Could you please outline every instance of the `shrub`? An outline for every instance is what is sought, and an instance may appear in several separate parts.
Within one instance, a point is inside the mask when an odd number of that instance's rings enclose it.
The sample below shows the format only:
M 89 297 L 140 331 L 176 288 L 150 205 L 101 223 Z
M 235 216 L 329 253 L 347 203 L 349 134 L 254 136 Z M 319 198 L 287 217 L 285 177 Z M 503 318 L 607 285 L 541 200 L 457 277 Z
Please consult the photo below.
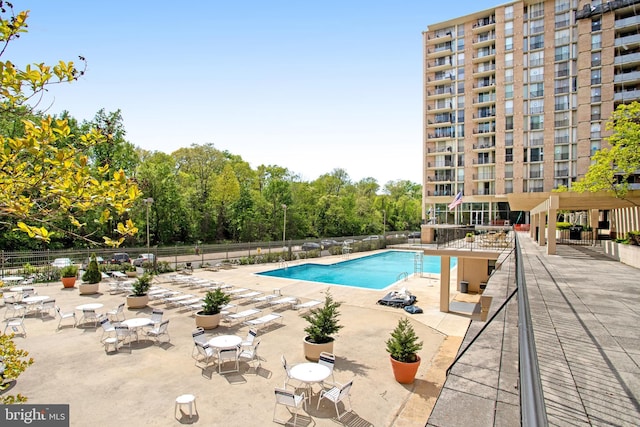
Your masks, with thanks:
M 62 267 L 60 270 L 61 277 L 68 278 L 77 276 L 78 268 L 77 266 L 73 265 L 67 265 L 69 266 Z
M 329 289 L 325 293 L 325 301 L 323 306 L 319 308 L 313 309 L 303 317 L 309 324 L 304 330 L 308 336 L 308 341 L 317 344 L 327 343 L 333 340 L 332 336 L 340 330 L 343 326 L 338 323 L 338 319 L 340 315 L 339 310 L 341 303 L 334 301 Z
M 201 314 L 208 315 L 212 315 L 220 313 L 222 307 L 230 302 L 231 296 L 218 288 L 207 292 L 203 301 L 203 308 Z
M 85 282 L 91 284 L 99 283 L 101 281 L 102 277 L 101 273 L 100 273 L 98 265 L 95 254 L 92 254 L 90 261 L 87 268 L 87 271 L 83 274 L 82 279 Z
M 401 362 L 408 363 L 417 362 L 417 353 L 423 346 L 423 341 L 418 342 L 418 338 L 409 319 L 405 317 L 400 319 L 395 329 L 392 331 L 391 336 L 386 342 L 386 351 L 389 352 L 391 357 L 396 360 Z
M 132 286 L 133 290 L 133 296 L 145 296 L 148 291 L 151 285 L 151 281 L 152 277 L 147 273 L 146 273 L 136 279 Z

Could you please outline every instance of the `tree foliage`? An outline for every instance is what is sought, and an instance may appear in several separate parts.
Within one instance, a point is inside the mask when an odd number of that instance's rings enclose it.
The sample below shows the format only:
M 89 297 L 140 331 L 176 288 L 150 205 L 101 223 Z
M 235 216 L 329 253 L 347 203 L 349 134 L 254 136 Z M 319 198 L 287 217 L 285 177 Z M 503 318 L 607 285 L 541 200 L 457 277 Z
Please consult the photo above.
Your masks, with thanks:
M 13 338 L 13 334 L 7 335 L 2 334 L 0 337 L 0 364 L 4 366 L 3 378 L 0 382 L 0 390 L 10 386 L 10 383 L 5 381 L 14 380 L 32 364 L 34 363 L 33 359 L 28 357 L 29 353 L 16 347 Z M 22 403 L 27 401 L 26 397 L 20 394 L 15 395 L 7 394 L 2 394 L 0 397 L 0 404 L 9 404 Z
M 7 122 L 14 122 L 13 132 L 0 135 L 0 143 L 3 149 L 0 155 L 0 213 L 3 223 L 44 242 L 50 242 L 53 233 L 72 235 L 76 239 L 98 243 L 94 237 L 85 232 L 84 215 L 88 212 L 97 212 L 95 220 L 103 224 L 113 221 L 114 217 L 124 216 L 139 196 L 139 191 L 121 170 L 112 171 L 108 164 L 93 167 L 88 154 L 93 148 L 107 142 L 106 137 L 95 128 L 79 134 L 73 134 L 68 120 L 44 116 L 35 120 L 30 102 L 37 101 L 49 85 L 74 81 L 85 72 L 76 68 L 73 62 L 60 61 L 54 66 L 32 64 L 20 69 L 9 61 L 0 61 L 0 111 Z M 0 42 L 3 46 L 0 55 L 4 54 L 10 43 L 26 32 L 28 12 L 23 10 L 15 15 L 10 3 L 0 1 Z M 118 236 L 114 239 L 105 235 L 104 243 L 115 246 L 122 243 L 125 237 L 136 233 L 137 229 L 130 219 L 116 225 Z
M 628 179 L 640 169 L 640 103 L 634 102 L 628 104 L 621 104 L 616 108 L 606 126 L 607 130 L 613 131 L 612 135 L 608 138 L 609 146 L 597 151 L 592 158 L 593 162 L 583 179 L 573 186 L 574 190 L 580 192 L 591 191 L 589 192 L 606 191 L 614 193 L 617 197 L 624 198 L 629 188 Z

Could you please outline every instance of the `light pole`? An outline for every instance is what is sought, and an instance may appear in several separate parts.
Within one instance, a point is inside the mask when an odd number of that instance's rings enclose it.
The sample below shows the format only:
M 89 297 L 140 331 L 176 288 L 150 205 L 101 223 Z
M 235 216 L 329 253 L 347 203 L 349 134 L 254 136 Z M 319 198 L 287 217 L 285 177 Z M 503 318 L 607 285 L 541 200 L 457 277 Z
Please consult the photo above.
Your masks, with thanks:
M 286 218 L 287 206 L 286 204 L 282 204 L 283 210 L 284 208 L 283 221 L 283 248 L 286 247 Z
M 147 253 L 149 253 L 150 245 L 150 240 L 149 235 L 150 237 L 149 228 L 149 211 L 150 205 L 154 202 L 154 198 L 145 198 L 147 199 L 143 199 L 143 201 L 146 205 L 146 227 L 147 247 Z

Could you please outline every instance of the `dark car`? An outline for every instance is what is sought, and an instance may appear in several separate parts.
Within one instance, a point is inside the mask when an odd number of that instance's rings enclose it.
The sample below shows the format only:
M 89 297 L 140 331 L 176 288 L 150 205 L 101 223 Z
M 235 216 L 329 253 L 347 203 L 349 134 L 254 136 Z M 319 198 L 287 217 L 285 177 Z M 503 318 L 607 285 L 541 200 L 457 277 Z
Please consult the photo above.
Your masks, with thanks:
M 321 249 L 321 245 L 319 243 L 311 242 L 304 242 L 301 247 L 303 251 L 315 250 L 319 250 Z
M 321 245 L 326 249 L 330 248 L 334 246 L 339 246 L 340 244 L 338 241 L 330 239 L 325 239 L 320 242 Z
M 110 261 L 111 264 L 115 264 L 130 263 L 130 258 L 128 254 L 126 253 L 114 253 Z
M 86 258 L 82 263 L 81 267 L 83 269 L 81 270 L 86 270 L 90 261 L 90 258 Z M 106 263 L 105 262 L 103 258 L 99 256 L 96 256 L 96 260 L 99 265 L 102 264 Z
M 408 238 L 420 238 L 421 236 L 421 232 L 419 231 L 416 231 L 408 233 Z

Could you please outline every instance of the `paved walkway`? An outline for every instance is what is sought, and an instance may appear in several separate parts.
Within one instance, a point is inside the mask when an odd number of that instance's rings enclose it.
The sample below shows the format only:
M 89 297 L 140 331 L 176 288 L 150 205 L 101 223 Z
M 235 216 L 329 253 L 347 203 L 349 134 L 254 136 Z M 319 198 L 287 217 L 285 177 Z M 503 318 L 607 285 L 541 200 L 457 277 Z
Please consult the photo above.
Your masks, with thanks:
M 567 426 L 597 425 L 638 426 L 640 418 L 640 291 L 639 270 L 610 259 L 595 247 L 558 245 L 558 255 L 547 255 L 544 247 L 539 247 L 525 234 L 520 234 L 529 299 L 548 420 L 550 425 Z M 452 369 L 428 422 L 430 426 L 485 425 L 518 425 L 520 416 L 517 361 L 517 303 L 514 297 Z M 494 296 L 490 316 L 514 288 L 514 266 L 511 256 L 489 282 L 486 294 Z M 473 322 L 464 340 L 462 348 L 479 332 L 483 322 Z

